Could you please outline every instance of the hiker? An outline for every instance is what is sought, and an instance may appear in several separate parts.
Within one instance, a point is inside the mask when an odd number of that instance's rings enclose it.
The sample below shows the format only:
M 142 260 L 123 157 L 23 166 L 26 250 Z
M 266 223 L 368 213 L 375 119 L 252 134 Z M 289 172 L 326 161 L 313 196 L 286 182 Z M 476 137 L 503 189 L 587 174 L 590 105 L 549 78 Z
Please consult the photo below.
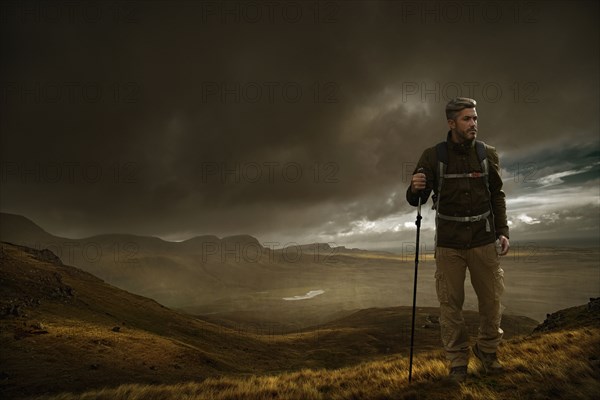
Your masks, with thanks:
M 503 271 L 500 266 L 500 256 L 507 254 L 509 249 L 509 237 L 506 213 L 505 195 L 502 189 L 498 155 L 495 148 L 477 140 L 478 124 L 475 100 L 458 96 L 446 104 L 446 115 L 449 128 L 446 141 L 425 150 L 417 164 L 407 191 L 407 201 L 416 207 L 420 196 L 423 205 L 432 192 L 433 207 L 436 211 L 435 279 L 437 296 L 440 303 L 440 321 L 442 342 L 450 365 L 450 378 L 460 382 L 466 381 L 469 356 L 469 338 L 462 313 L 465 275 L 468 267 L 473 287 L 478 297 L 480 321 L 479 331 L 472 351 L 487 373 L 501 372 L 503 368 L 497 358 L 496 352 L 504 331 L 500 328 L 501 312 L 500 297 L 504 289 Z

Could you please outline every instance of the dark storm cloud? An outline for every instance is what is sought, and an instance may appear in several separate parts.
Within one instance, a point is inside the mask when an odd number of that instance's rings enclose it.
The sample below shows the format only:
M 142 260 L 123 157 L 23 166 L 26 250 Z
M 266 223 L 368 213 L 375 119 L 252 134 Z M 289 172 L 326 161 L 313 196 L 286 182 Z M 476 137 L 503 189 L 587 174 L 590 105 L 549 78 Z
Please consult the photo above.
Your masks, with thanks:
M 600 210 L 600 159 L 598 155 L 598 142 L 596 138 L 587 143 L 575 143 L 565 142 L 553 147 L 547 146 L 506 157 L 507 166 L 504 172 L 505 190 L 508 198 L 509 224 L 514 237 L 521 241 L 554 240 L 568 241 L 573 239 L 597 242 L 600 237 L 598 214 Z
M 581 187 L 592 184 L 600 175 L 600 155 L 598 151 L 600 144 L 597 138 L 590 138 L 589 142 L 575 143 L 568 141 L 552 145 L 541 146 L 532 150 L 512 153 L 503 159 L 503 165 L 505 184 L 523 193 L 529 193 L 538 191 L 544 187 L 560 185 L 571 187 Z
M 354 229 L 356 221 L 376 221 L 411 211 L 403 199 L 408 177 L 422 149 L 444 139 L 446 128 L 443 107 L 448 97 L 458 94 L 477 97 L 481 139 L 494 145 L 511 161 L 528 159 L 531 150 L 565 144 L 567 136 L 574 149 L 580 143 L 592 143 L 598 132 L 598 57 L 597 4 L 592 2 L 496 3 L 445 2 L 281 2 L 269 9 L 261 3 L 230 2 L 134 2 L 108 6 L 104 3 L 60 3 L 56 10 L 35 2 L 3 5 L 2 46 L 2 210 L 28 215 L 56 233 L 88 234 L 111 231 L 126 231 L 180 239 L 203 233 L 219 234 L 248 233 L 271 238 L 319 238 Z M 552 164 L 552 158 L 535 153 L 536 162 Z M 574 152 L 573 157 L 587 159 L 588 154 Z M 557 150 L 557 161 L 567 155 Z

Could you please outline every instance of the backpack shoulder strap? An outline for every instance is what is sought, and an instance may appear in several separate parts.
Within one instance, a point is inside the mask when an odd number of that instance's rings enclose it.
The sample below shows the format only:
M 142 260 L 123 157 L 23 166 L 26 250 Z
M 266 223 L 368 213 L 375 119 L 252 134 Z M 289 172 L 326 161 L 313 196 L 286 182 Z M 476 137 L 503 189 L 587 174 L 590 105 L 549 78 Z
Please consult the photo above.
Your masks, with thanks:
M 486 146 L 484 142 L 480 141 L 476 141 L 475 145 L 479 161 L 481 165 L 482 171 L 486 186 L 489 193 L 489 163 L 488 165 Z
M 478 157 L 480 163 L 484 161 L 483 160 L 487 159 L 487 153 L 485 143 L 481 141 L 476 141 L 475 144 L 476 149 Z
M 447 143 L 445 142 L 441 142 L 436 145 L 436 149 L 437 157 L 438 162 L 442 162 L 447 165 L 448 163 L 448 152 Z
M 436 209 L 436 214 L 438 209 L 441 192 L 442 185 L 444 177 L 448 163 L 448 150 L 446 142 L 441 142 L 436 145 L 437 162 L 436 175 L 438 184 L 437 187 L 437 191 L 434 197 L 434 201 L 433 208 Z

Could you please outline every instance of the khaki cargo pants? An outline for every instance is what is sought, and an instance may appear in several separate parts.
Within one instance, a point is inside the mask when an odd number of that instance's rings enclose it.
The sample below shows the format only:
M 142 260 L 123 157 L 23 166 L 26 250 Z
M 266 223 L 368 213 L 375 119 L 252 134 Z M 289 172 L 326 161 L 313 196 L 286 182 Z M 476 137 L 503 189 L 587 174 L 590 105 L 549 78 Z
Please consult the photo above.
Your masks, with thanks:
M 440 316 L 441 336 L 447 357 L 452 367 L 468 365 L 469 356 L 469 337 L 462 313 L 462 309 L 464 301 L 464 285 L 467 267 L 470 274 L 471 282 L 478 298 L 480 321 L 477 342 L 480 349 L 485 352 L 495 352 L 503 336 L 503 331 L 500 327 L 501 315 L 501 308 L 500 297 L 504 290 L 503 270 L 500 268 L 499 257 L 496 252 L 495 243 L 469 249 L 456 249 L 441 247 L 436 247 L 436 270 L 435 274 L 437 295 L 440 303 Z

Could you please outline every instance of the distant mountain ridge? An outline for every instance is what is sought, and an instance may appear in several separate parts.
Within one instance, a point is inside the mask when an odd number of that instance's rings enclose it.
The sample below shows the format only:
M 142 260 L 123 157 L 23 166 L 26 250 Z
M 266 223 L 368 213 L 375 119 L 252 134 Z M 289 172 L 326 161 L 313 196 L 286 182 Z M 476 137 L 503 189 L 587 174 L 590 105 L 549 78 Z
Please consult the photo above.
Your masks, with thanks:
M 71 239 L 52 235 L 24 216 L 0 212 L 0 240 L 6 242 L 38 249 L 48 248 L 67 264 L 77 266 L 114 285 L 135 293 L 152 298 L 171 307 L 201 309 L 205 312 L 245 310 L 249 304 L 245 299 L 257 299 L 262 303 L 266 301 L 277 304 L 280 299 L 327 287 L 338 286 L 344 276 L 349 275 L 341 270 L 340 266 L 353 269 L 363 264 L 354 255 L 377 254 L 357 249 L 347 249 L 343 246 L 332 247 L 326 243 L 315 243 L 278 248 L 268 244 L 262 245 L 258 239 L 250 235 L 240 234 L 220 238 L 215 235 L 201 235 L 179 242 L 166 241 L 157 237 L 126 234 L 102 234 L 80 239 Z M 331 297 L 332 291 L 327 291 L 328 295 L 311 303 L 316 312 L 334 313 L 341 309 L 353 309 L 363 301 L 355 295 L 346 299 L 346 305 Z M 290 304 L 280 310 L 283 315 L 289 315 Z M 306 323 L 319 323 L 318 318 Z M 306 304 L 298 304 L 293 306 L 299 308 Z M 323 302 L 329 302 L 329 306 L 325 308 Z M 265 293 L 261 297 L 255 293 Z
M 220 238 L 214 235 L 204 235 L 196 236 L 186 240 L 177 242 L 168 241 L 152 236 L 139 235 L 116 233 L 99 234 L 79 239 L 74 239 L 57 236 L 49 233 L 27 217 L 21 215 L 8 213 L 0 213 L 0 240 L 10 242 L 28 241 L 35 240 L 41 241 L 58 240 L 89 241 L 93 239 L 114 238 L 126 238 L 139 240 L 142 239 L 158 241 L 168 243 L 173 243 L 174 245 L 183 244 L 189 245 L 199 243 L 199 244 L 209 242 L 216 243 L 221 242 L 246 244 L 251 243 L 263 247 L 255 237 L 246 234 L 242 234 L 227 236 Z
M 181 241 L 168 241 L 157 237 L 122 233 L 110 233 L 93 235 L 88 237 L 77 239 L 68 238 L 54 235 L 48 232 L 27 217 L 21 215 L 8 213 L 0 213 L 0 240 L 2 241 L 34 247 L 49 243 L 62 243 L 66 241 L 79 242 L 97 242 L 106 243 L 110 241 L 119 242 L 139 242 L 143 241 L 157 248 L 173 250 L 182 249 L 188 250 L 201 248 L 210 253 L 220 249 L 220 246 L 226 246 L 224 251 L 233 251 L 238 247 L 256 248 L 262 251 L 272 250 L 276 252 L 291 251 L 285 249 L 290 249 L 307 254 L 334 252 L 353 253 L 369 252 L 370 251 L 357 248 L 347 248 L 343 246 L 331 247 L 331 243 L 288 244 L 287 248 L 275 248 L 271 246 L 264 246 L 256 237 L 246 234 L 239 234 L 221 237 L 214 235 L 200 235 Z M 393 254 L 388 252 L 376 252 L 384 254 Z

